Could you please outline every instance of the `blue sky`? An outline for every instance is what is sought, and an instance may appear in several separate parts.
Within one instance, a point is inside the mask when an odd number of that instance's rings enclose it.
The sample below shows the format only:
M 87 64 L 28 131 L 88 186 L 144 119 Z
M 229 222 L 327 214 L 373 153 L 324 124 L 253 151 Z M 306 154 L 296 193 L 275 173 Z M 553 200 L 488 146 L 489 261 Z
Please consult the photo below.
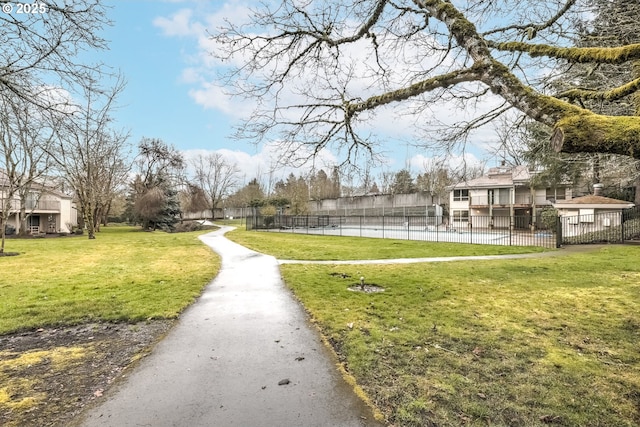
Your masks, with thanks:
M 267 146 L 256 147 L 248 143 L 232 139 L 233 126 L 248 110 L 246 104 L 237 103 L 224 95 L 221 89 L 212 84 L 215 78 L 216 64 L 209 55 L 207 30 L 211 30 L 224 17 L 231 19 L 246 15 L 245 4 L 251 0 L 221 0 L 217 1 L 183 0 L 152 1 L 148 0 L 108 0 L 109 16 L 115 24 L 105 30 L 104 37 L 110 41 L 110 50 L 100 53 L 100 58 L 111 67 L 121 70 L 128 83 L 119 103 L 122 107 L 114 114 L 119 126 L 130 129 L 132 145 L 136 145 L 142 137 L 159 138 L 183 151 L 188 156 L 207 151 L 219 151 L 237 164 L 245 181 L 266 174 L 272 163 L 269 157 L 277 154 Z M 408 161 L 414 174 L 422 173 L 421 166 L 428 157 L 424 152 L 407 144 L 407 134 L 395 135 L 387 133 L 387 139 L 392 142 L 384 147 L 389 162 L 377 172 L 384 170 L 393 172 L 402 169 Z M 339 159 L 326 152 L 322 164 L 326 165 Z M 286 177 L 290 170 L 280 168 L 276 179 Z M 387 130 L 399 127 L 389 120 Z
M 154 22 L 160 17 L 171 15 L 184 5 L 180 3 L 136 0 L 108 1 L 112 8 L 109 14 L 115 25 L 107 30 L 104 35 L 110 42 L 110 50 L 102 54 L 107 64 L 122 71 L 127 81 L 127 87 L 120 100 L 122 107 L 117 114 L 118 122 L 132 130 L 132 138 L 136 143 L 143 137 L 158 137 L 184 150 L 195 149 L 205 149 L 212 150 L 231 147 L 236 142 L 226 139 L 230 131 L 230 120 L 218 111 L 198 105 L 189 94 L 190 86 L 181 76 L 188 57 L 196 51 L 193 39 L 166 36 Z

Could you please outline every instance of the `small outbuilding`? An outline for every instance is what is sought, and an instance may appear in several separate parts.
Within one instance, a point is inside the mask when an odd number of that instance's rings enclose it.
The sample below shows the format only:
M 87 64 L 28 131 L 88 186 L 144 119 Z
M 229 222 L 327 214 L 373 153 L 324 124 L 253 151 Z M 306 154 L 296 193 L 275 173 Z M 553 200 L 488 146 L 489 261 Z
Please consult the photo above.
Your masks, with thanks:
M 558 212 L 562 221 L 564 236 L 574 236 L 592 232 L 606 230 L 612 227 L 620 226 L 622 221 L 622 211 L 635 205 L 631 202 L 605 197 L 601 195 L 602 189 L 602 184 L 594 184 L 594 194 L 579 197 L 569 200 L 560 200 L 552 204 Z

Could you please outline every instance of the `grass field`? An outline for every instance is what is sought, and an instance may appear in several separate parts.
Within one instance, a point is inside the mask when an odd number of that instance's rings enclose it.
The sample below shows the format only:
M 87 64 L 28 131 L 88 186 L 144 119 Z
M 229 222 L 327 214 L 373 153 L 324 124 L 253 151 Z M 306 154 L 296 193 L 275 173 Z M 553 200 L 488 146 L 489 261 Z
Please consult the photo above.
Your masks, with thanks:
M 640 426 L 640 280 L 639 247 L 610 246 L 590 252 L 538 259 L 398 265 L 282 265 L 282 275 L 337 352 L 338 357 L 390 423 L 397 426 Z M 325 239 L 314 236 L 287 236 L 271 233 L 250 233 L 239 230 L 229 235 L 235 240 L 282 258 L 313 258 L 313 246 L 319 247 L 318 259 L 381 258 L 404 252 L 403 242 L 368 240 L 363 244 L 343 238 Z M 385 292 L 366 294 L 349 290 L 362 275 L 367 283 L 383 287 Z M 444 252 L 457 255 L 471 249 L 452 246 Z M 423 251 L 437 254 L 442 248 L 426 246 Z M 491 246 L 477 246 L 476 251 L 492 250 Z M 419 249 L 407 253 L 424 253 Z
M 6 251 L 19 252 L 18 256 L 0 257 L 0 335 L 26 329 L 100 321 L 134 321 L 155 318 L 174 318 L 199 295 L 204 286 L 215 276 L 219 267 L 218 257 L 197 239 L 198 233 L 185 233 L 143 232 L 130 227 L 103 227 L 96 240 L 89 240 L 85 236 L 38 239 L 11 239 L 6 242 Z
M 538 259 L 477 261 L 391 265 L 282 265 L 281 270 L 286 283 L 300 299 L 338 355 L 340 361 L 390 423 L 398 427 L 437 426 L 640 426 L 640 247 L 608 246 L 594 251 Z M 198 296 L 220 265 L 217 257 L 197 239 L 198 233 L 144 233 L 125 227 L 106 227 L 93 242 L 83 237 L 7 241 L 7 250 L 21 252 L 20 256 L 0 258 L 0 334 L 48 326 L 112 320 L 133 321 L 154 318 L 173 318 Z M 332 260 L 510 253 L 540 249 L 247 232 L 236 229 L 229 237 L 257 250 L 282 258 Z M 383 287 L 384 292 L 366 294 L 349 290 L 363 276 L 367 284 Z

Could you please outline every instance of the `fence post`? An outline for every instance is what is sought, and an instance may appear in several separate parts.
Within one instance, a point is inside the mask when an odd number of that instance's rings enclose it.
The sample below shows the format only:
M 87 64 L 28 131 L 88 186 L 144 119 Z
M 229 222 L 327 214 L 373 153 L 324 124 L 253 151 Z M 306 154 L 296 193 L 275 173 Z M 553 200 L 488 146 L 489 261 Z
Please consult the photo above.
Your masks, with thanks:
M 410 240 L 410 217 L 408 216 L 404 217 L 408 220 L 406 222 L 407 224 L 407 240 Z
M 513 226 L 510 224 L 514 224 L 516 223 L 516 219 L 515 216 L 510 219 L 509 234 L 509 246 L 513 245 L 512 240 Z
M 620 226 L 621 232 L 621 243 L 624 243 L 625 239 L 624 224 L 624 219 L 625 221 L 624 215 L 624 211 L 621 211 L 620 214 L 620 220 L 621 228 Z
M 562 232 L 562 225 L 561 216 L 556 216 L 556 248 L 560 248 L 562 245 L 562 239 L 563 241 Z
M 383 213 L 382 220 L 382 237 L 384 240 L 385 236 L 385 217 Z

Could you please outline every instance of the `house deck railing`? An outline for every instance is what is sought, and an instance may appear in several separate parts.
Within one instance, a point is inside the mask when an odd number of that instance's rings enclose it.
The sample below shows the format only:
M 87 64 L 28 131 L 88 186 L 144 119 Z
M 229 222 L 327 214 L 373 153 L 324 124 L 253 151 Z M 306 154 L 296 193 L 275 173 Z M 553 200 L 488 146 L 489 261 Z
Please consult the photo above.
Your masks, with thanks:
M 61 207 L 61 204 L 59 200 L 49 200 L 46 199 L 42 200 L 27 200 L 25 207 L 27 212 L 36 211 L 59 211 Z M 10 210 L 14 212 L 19 211 L 21 207 L 20 200 L 12 200 L 10 206 Z M 0 204 L 0 212 L 2 208 Z
M 27 201 L 27 210 L 42 211 L 59 211 L 61 206 L 60 201 L 56 200 L 46 200 L 48 199 L 41 200 L 43 199 L 35 201 Z

